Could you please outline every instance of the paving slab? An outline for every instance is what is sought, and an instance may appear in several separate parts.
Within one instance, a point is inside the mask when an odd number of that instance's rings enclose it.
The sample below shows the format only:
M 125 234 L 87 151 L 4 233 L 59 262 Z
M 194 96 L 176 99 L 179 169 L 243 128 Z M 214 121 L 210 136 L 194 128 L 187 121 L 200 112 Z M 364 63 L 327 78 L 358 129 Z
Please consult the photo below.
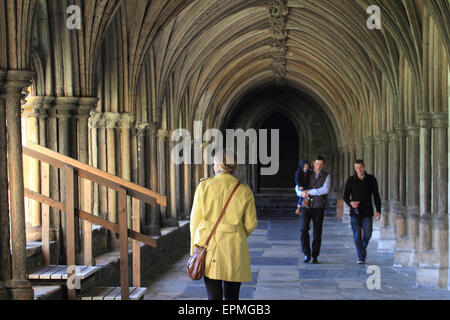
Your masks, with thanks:
M 325 217 L 321 252 L 318 265 L 303 263 L 303 255 L 299 241 L 300 235 L 300 223 L 298 217 L 280 219 L 274 218 L 259 221 L 258 227 L 249 239 L 249 244 L 253 282 L 242 283 L 240 299 L 245 300 L 403 300 L 450 300 L 450 290 L 422 288 L 416 284 L 416 268 L 394 266 L 394 253 L 377 251 L 377 240 L 372 240 L 368 246 L 367 265 L 358 265 L 356 252 L 351 229 L 348 223 L 343 223 L 334 217 Z M 177 299 L 184 300 L 207 300 L 205 285 L 203 281 L 193 281 L 186 276 L 185 267 L 189 254 L 180 257 L 174 258 L 163 264 L 154 273 L 154 277 L 145 281 L 148 289 L 144 299 L 167 300 Z M 380 272 L 380 288 L 374 287 L 369 266 L 378 267 Z

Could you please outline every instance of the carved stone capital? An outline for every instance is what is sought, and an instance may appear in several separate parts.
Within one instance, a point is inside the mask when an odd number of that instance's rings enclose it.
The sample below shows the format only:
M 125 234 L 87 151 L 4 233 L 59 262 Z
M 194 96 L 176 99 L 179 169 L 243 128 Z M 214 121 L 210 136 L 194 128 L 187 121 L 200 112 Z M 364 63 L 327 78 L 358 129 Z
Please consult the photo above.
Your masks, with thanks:
M 22 117 L 27 118 L 46 118 L 49 107 L 49 106 L 46 102 L 47 97 L 41 96 L 27 96 L 26 99 L 26 104 L 22 106 Z
M 134 124 L 135 120 L 135 115 L 132 113 L 121 113 L 120 116 L 118 123 L 118 128 L 127 130 L 131 130 Z
M 3 80 L 0 80 L 3 84 L 0 92 L 1 97 L 7 101 L 11 101 L 18 102 L 22 100 L 26 96 L 25 89 L 31 85 L 31 81 L 35 73 L 30 71 L 12 70 L 7 72 L 3 72 L 2 76 Z
M 431 112 L 432 127 L 435 128 L 447 128 L 448 126 L 448 114 L 443 112 L 433 112 L 432 114 Z
M 50 111 L 51 116 L 55 117 L 61 120 L 67 120 L 71 118 L 72 116 L 72 112 L 77 108 L 79 99 L 78 97 L 56 97 L 54 104 Z
M 106 112 L 104 112 L 102 118 L 102 123 L 106 129 L 115 129 L 117 128 L 117 124 L 120 119 L 120 113 Z
M 81 118 L 85 118 L 87 119 L 90 115 L 91 111 L 96 108 L 96 105 L 98 101 L 98 97 L 80 97 L 78 103 L 78 107 L 76 108 L 75 113 L 77 119 Z
M 144 135 L 150 126 L 150 124 L 148 123 L 140 122 L 136 122 L 135 127 L 135 133 L 137 137 Z
M 96 128 L 101 128 L 100 123 L 100 122 L 102 118 L 102 113 L 97 112 L 94 110 L 93 109 L 90 113 L 89 124 L 89 129 Z
M 157 135 L 159 143 L 160 142 L 164 142 L 169 140 L 169 131 L 167 130 L 159 129 Z
M 420 127 L 423 128 L 430 128 L 432 124 L 432 117 L 431 113 L 425 112 L 424 113 L 420 113 L 419 116 Z

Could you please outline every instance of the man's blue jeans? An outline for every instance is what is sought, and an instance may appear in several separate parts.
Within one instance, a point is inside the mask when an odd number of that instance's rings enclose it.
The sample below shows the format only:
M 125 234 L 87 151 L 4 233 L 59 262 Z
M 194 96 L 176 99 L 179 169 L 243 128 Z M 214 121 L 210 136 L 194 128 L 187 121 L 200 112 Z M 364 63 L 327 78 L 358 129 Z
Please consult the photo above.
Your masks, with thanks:
M 373 217 L 361 217 L 351 217 L 351 224 L 353 232 L 355 245 L 359 260 L 365 261 L 367 254 L 366 250 L 368 246 L 370 240 L 372 236 L 373 224 Z

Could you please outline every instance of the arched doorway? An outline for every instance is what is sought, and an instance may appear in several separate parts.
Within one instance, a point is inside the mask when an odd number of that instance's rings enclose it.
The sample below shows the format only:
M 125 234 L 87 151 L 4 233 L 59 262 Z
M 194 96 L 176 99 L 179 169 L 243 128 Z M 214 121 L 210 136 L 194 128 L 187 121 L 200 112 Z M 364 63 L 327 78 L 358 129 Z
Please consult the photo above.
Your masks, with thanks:
M 278 172 L 274 175 L 265 175 L 261 174 L 261 168 L 270 166 L 260 164 L 259 169 L 259 183 L 261 190 L 274 190 L 282 188 L 292 188 L 295 186 L 294 175 L 298 163 L 299 145 L 299 137 L 296 128 L 290 119 L 280 112 L 276 112 L 269 116 L 263 123 L 261 129 L 268 129 L 268 135 L 270 138 L 270 132 L 275 129 L 279 130 L 279 167 Z M 268 155 L 272 155 L 272 150 L 271 139 L 268 137 Z

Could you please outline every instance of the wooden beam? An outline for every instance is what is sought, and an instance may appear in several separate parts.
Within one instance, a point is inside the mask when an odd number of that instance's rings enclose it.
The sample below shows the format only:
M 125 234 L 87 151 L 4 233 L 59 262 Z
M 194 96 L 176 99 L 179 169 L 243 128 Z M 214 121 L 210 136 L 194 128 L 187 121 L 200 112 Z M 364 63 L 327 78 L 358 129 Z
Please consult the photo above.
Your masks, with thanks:
M 29 198 L 37 201 L 44 204 L 61 211 L 66 211 L 66 207 L 65 204 L 47 197 L 26 188 L 24 190 L 25 196 Z
M 129 292 L 128 259 L 128 229 L 127 224 L 128 220 L 127 213 L 127 191 L 123 189 L 118 192 L 118 212 L 120 244 L 120 268 L 121 290 L 121 294 L 122 300 L 128 300 L 129 296 Z
M 50 242 L 50 206 L 40 201 L 39 201 L 42 205 L 42 211 L 41 209 L 42 219 L 42 249 L 43 261 L 44 265 L 49 265 L 51 261 Z M 49 173 L 50 167 L 48 163 L 41 162 L 41 191 L 43 196 L 50 196 L 49 183 Z M 27 192 L 25 189 L 25 196 Z
M 141 287 L 141 257 L 140 242 L 136 240 L 132 240 L 132 275 L 133 281 L 132 285 L 135 287 Z M 140 200 L 133 198 L 132 203 L 132 230 L 138 233 L 140 232 Z
M 67 254 L 66 259 L 68 279 L 73 276 L 74 270 L 69 275 L 69 270 L 72 270 L 72 266 L 76 266 L 75 253 L 75 203 L 74 199 L 75 193 L 75 179 L 74 170 L 71 166 L 67 165 L 65 169 L 66 179 L 66 226 L 67 230 L 66 241 L 66 250 Z M 76 300 L 76 289 L 72 289 L 68 288 L 68 296 L 69 300 Z
M 93 258 L 92 233 L 92 224 L 89 220 L 82 219 L 83 240 L 84 260 L 84 265 L 89 266 L 93 266 L 95 262 Z M 87 212 L 92 212 L 92 182 L 87 179 L 83 179 L 83 192 L 82 196 L 83 196 L 82 202 L 83 210 Z

